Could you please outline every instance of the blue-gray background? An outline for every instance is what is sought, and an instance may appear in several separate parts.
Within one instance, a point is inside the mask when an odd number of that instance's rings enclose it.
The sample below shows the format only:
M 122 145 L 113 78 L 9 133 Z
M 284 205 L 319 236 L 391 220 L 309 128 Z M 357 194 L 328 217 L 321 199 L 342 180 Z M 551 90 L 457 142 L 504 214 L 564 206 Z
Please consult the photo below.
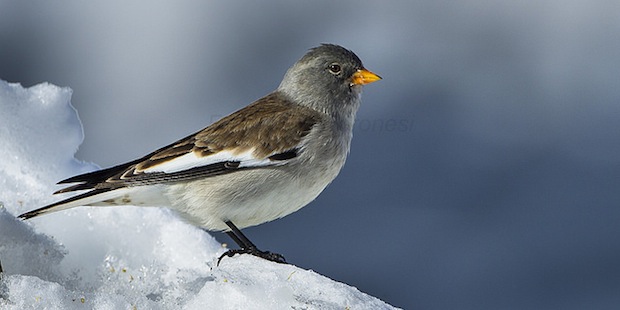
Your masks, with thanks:
M 304 4 L 281 1 L 255 3 L 99 1 L 0 2 L 0 78 L 28 86 L 45 81 L 74 89 L 73 104 L 79 111 L 86 137 L 77 157 L 105 167 L 127 161 L 195 131 L 275 89 L 286 69 L 311 47 L 323 42 L 337 43 L 356 51 L 368 68 L 383 76 L 385 80 L 366 86 L 349 161 L 337 180 L 310 206 L 283 219 L 246 230 L 259 246 L 283 253 L 290 262 L 352 285 L 399 307 L 424 309 L 616 309 L 620 304 L 620 6 L 618 0 L 424 1 L 316 1 Z

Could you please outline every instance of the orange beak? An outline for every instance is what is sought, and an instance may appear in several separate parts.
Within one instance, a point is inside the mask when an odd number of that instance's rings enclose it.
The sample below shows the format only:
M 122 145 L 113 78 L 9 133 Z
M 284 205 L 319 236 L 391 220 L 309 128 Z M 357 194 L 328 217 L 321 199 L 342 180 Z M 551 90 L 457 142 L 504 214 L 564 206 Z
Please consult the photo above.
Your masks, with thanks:
M 366 69 L 359 69 L 353 74 L 352 81 L 352 85 L 365 85 L 382 79 L 381 77 L 370 71 Z

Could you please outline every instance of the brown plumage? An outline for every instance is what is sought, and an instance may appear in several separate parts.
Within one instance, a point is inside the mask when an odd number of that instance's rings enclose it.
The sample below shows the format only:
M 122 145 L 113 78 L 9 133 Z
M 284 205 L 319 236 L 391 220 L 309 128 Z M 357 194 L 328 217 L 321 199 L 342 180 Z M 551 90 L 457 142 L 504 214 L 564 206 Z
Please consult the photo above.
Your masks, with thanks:
M 276 92 L 260 99 L 242 109 L 227 116 L 195 134 L 148 155 L 140 163 L 136 164 L 136 172 L 142 171 L 186 154 L 190 150 L 202 156 L 207 156 L 225 150 L 234 150 L 239 153 L 255 148 L 252 154 L 258 158 L 264 158 L 291 150 L 297 146 L 301 140 L 320 119 L 320 114 L 309 108 L 293 104 L 280 93 Z M 263 115 L 271 115 L 267 120 Z M 290 130 L 284 131 L 278 129 L 287 128 Z

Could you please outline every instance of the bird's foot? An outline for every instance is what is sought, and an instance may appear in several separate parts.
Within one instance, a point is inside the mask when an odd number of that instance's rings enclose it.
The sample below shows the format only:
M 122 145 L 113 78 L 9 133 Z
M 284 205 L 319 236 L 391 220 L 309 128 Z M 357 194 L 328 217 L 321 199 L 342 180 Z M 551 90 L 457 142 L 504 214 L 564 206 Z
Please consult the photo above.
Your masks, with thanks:
M 228 257 L 232 257 L 237 254 L 250 254 L 270 261 L 278 263 L 287 264 L 285 258 L 280 254 L 267 251 L 262 251 L 254 247 L 250 248 L 232 249 L 224 253 L 219 257 L 217 265 L 219 266 L 220 261 L 226 256 Z

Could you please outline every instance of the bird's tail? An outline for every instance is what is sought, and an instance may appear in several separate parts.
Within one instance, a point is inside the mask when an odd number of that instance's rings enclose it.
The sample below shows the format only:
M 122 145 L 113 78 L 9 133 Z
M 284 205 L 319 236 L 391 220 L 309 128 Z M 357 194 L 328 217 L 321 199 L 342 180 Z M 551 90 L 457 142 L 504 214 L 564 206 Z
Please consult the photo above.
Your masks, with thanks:
M 19 218 L 26 219 L 32 218 L 41 215 L 81 206 L 91 206 L 96 205 L 100 206 L 111 205 L 122 205 L 123 203 L 115 203 L 119 200 L 118 198 L 128 194 L 132 190 L 126 187 L 124 188 L 110 189 L 112 188 L 95 189 L 66 199 L 40 208 L 27 212 L 18 216 Z M 130 204 L 130 200 L 124 203 L 125 204 Z

